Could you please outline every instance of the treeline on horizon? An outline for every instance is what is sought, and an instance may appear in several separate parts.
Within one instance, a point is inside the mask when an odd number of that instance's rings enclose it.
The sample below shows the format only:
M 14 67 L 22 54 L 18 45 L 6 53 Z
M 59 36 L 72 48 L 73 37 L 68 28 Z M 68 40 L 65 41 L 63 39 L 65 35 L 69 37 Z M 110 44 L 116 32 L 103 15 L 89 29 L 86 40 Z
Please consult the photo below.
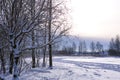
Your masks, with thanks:
M 84 56 L 82 55 L 90 56 L 88 55 L 95 56 L 120 56 L 120 39 L 119 35 L 116 35 L 116 37 L 110 39 L 112 40 L 109 42 L 108 49 L 105 49 L 103 44 L 99 41 L 95 42 L 97 41 L 91 41 L 89 45 L 87 45 L 85 40 L 81 41 L 80 39 L 78 42 L 77 44 L 76 41 L 70 42 L 72 44 L 68 46 L 64 45 L 63 46 L 61 50 L 59 52 L 60 54 L 67 55 L 80 55 Z

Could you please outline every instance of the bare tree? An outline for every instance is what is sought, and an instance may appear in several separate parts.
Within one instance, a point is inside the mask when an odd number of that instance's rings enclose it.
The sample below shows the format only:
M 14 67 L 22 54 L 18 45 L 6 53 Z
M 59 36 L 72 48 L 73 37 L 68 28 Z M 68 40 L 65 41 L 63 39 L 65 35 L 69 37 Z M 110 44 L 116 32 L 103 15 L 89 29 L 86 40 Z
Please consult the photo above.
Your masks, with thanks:
M 67 20 L 65 14 L 66 14 L 65 11 L 66 13 L 65 9 L 64 4 L 61 4 L 65 2 L 61 1 L 61 2 L 54 0 L 49 0 L 49 11 L 48 15 L 49 13 L 48 17 L 49 16 L 48 20 L 49 18 L 48 23 L 48 42 L 53 41 L 48 45 L 49 49 L 48 48 L 49 52 L 49 67 L 51 68 L 53 64 L 52 63 L 52 44 L 53 46 L 56 42 L 57 44 L 57 39 L 61 38 L 63 36 L 67 33 L 70 28 L 70 27 L 67 22 Z
M 91 52 L 94 53 L 95 51 L 95 43 L 92 41 L 90 45 Z
M 96 51 L 99 52 L 103 52 L 103 45 L 99 42 L 97 42 L 96 45 Z
M 120 39 L 119 35 L 117 35 L 115 41 L 115 48 L 118 53 L 120 50 Z
M 87 51 L 87 46 L 85 41 L 83 41 L 83 52 L 86 53 Z
M 109 49 L 115 50 L 113 49 L 115 49 L 114 45 L 115 47 L 115 43 L 113 38 L 112 38 L 109 45 Z
M 74 41 L 72 44 L 73 51 L 73 55 L 76 51 L 76 43 Z
M 35 0 L 31 0 L 31 19 L 33 22 L 33 18 L 35 17 Z M 36 63 L 35 60 L 36 62 L 35 57 L 35 49 L 32 49 L 32 68 L 35 68 Z M 35 46 L 35 33 L 33 29 L 32 32 L 32 46 Z
M 82 42 L 79 42 L 79 47 L 78 45 L 79 52 L 80 53 L 78 54 L 83 53 L 83 47 Z
M 49 43 L 51 40 L 51 36 L 52 36 L 51 32 L 51 28 L 52 18 L 52 0 L 49 0 L 49 19 L 48 28 L 49 26 L 48 31 L 48 37 L 49 35 L 48 39 Z M 53 63 L 52 62 L 52 44 L 50 42 L 49 47 L 49 66 L 52 70 Z
M 62 10 L 60 7 L 57 7 L 61 4 L 51 4 L 54 2 L 51 0 L 13 0 L 0 0 L 0 29 L 5 32 L 4 33 L 7 37 L 3 38 L 6 39 L 9 45 L 10 49 L 10 66 L 9 71 L 11 74 L 13 70 L 13 80 L 19 80 L 18 76 L 19 72 L 18 67 L 18 63 L 22 52 L 29 49 L 32 50 L 33 55 L 33 67 L 35 67 L 35 53 L 34 49 L 38 49 L 49 46 L 49 58 L 50 60 L 49 67 L 52 68 L 52 45 L 56 43 L 57 42 L 56 39 L 61 38 L 61 36 L 65 35 L 65 33 L 70 29 L 67 27 L 65 27 L 67 23 L 66 22 L 64 17 L 60 15 L 63 15 Z M 36 44 L 37 42 L 35 36 L 37 32 L 38 28 L 40 30 L 46 31 L 45 33 L 46 41 L 43 43 L 38 42 L 38 44 Z M 27 37 L 31 36 L 31 32 L 32 34 L 32 45 L 27 45 L 27 43 L 24 44 L 27 46 L 22 47 L 23 45 L 23 40 L 27 39 Z M 44 58 L 45 60 L 45 56 L 44 54 Z M 59 18 L 58 16 L 59 13 Z M 30 41 L 29 39 L 28 41 Z M 14 63 L 14 67 L 13 65 Z M 47 25 L 44 25 L 45 24 Z
M 40 21 L 42 20 L 38 19 L 38 17 L 41 16 L 41 15 L 43 11 L 43 7 L 45 2 L 45 0 L 41 0 L 36 3 L 36 6 L 37 12 L 36 12 L 34 17 L 32 19 L 34 20 L 30 20 L 29 16 L 30 16 L 29 14 L 31 11 L 29 8 L 30 5 L 28 4 L 30 3 L 29 0 L 16 0 L 18 1 L 14 0 L 2 0 L 0 4 L 1 11 L 0 14 L 1 14 L 0 17 L 1 21 L 0 24 L 0 28 L 6 32 L 6 34 L 10 37 L 6 39 L 10 42 L 10 48 L 12 53 L 13 51 L 14 59 L 14 71 L 13 80 L 19 80 L 18 75 L 18 63 L 20 55 L 20 54 L 22 51 L 22 49 L 20 48 L 22 40 L 26 37 L 24 37 L 25 35 L 26 34 L 30 32 L 38 25 L 42 23 L 43 23 L 44 20 Z
M 43 47 L 43 62 L 42 66 L 45 67 L 46 65 L 46 55 L 47 49 L 47 45 Z M 44 35 L 43 40 L 45 41 L 42 43 L 46 44 L 47 42 L 47 27 L 45 23 Z

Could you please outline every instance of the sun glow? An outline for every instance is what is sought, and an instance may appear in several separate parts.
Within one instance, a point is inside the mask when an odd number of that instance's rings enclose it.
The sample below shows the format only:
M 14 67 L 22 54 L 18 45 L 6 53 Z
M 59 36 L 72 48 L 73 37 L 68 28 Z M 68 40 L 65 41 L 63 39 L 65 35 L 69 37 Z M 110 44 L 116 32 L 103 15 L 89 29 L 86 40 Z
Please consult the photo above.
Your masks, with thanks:
M 94 37 L 104 37 L 102 36 L 106 37 L 110 36 L 110 37 L 115 35 L 118 34 L 119 34 L 120 26 L 120 7 L 119 5 L 120 1 L 116 0 L 71 0 L 72 9 L 72 13 L 71 13 L 73 20 L 73 25 L 72 32 L 74 32 L 70 34 L 76 35 L 76 34 L 81 36 Z M 114 32 L 113 30 L 114 28 Z

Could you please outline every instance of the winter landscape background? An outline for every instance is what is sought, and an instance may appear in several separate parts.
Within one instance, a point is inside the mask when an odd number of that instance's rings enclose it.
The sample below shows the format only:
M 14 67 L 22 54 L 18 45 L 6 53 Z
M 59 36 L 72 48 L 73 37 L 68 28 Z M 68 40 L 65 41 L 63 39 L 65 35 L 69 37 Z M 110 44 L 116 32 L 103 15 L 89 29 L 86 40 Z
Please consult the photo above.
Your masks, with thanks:
M 0 80 L 120 80 L 120 23 L 120 0 L 0 0 Z

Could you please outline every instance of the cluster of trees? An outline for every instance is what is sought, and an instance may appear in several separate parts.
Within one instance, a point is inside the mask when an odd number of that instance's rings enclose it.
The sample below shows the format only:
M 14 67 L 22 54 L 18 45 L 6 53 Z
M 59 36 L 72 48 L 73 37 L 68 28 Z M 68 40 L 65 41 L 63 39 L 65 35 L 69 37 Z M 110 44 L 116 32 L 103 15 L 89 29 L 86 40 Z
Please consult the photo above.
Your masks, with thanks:
M 90 48 L 92 53 L 99 52 L 103 52 L 104 50 L 103 49 L 103 45 L 99 42 L 96 43 L 96 44 L 92 41 L 90 45 Z
M 13 80 L 19 80 L 18 76 L 20 71 L 19 69 L 21 69 L 18 67 L 23 65 L 22 62 L 20 62 L 23 55 L 30 52 L 32 59 L 31 67 L 33 68 L 37 67 L 37 64 L 40 58 L 38 57 L 40 56 L 39 53 L 42 53 L 43 61 L 42 67 L 43 66 L 45 66 L 46 59 L 46 53 L 50 54 L 49 55 L 49 67 L 52 68 L 52 47 L 56 42 L 57 44 L 57 39 L 62 37 L 62 36 L 66 34 L 66 32 L 71 28 L 69 27 L 68 26 L 67 21 L 65 16 L 66 12 L 65 10 L 65 6 L 62 1 L 50 0 L 0 0 L 0 53 L 1 73 L 4 74 L 6 73 L 6 68 L 8 69 L 7 71 L 11 74 L 13 74 Z
M 86 53 L 87 51 L 87 46 L 85 41 L 81 42 L 79 42 L 78 48 L 79 54 L 82 53 Z
M 67 44 L 63 46 L 62 51 L 60 53 L 62 53 L 62 54 L 67 54 L 68 55 L 74 54 L 76 52 L 76 48 L 78 47 L 76 46 L 75 42 L 73 42 L 71 45 L 67 45 Z M 67 46 L 66 45 L 67 45 Z
M 120 38 L 118 34 L 116 37 L 111 39 L 109 46 L 109 54 L 113 56 L 120 56 Z
M 79 44 L 78 44 L 74 42 L 73 41 L 71 46 L 64 46 L 62 50 L 62 53 L 65 54 L 73 54 L 84 55 L 88 54 L 91 55 L 89 54 L 93 55 L 97 55 L 97 52 L 99 56 L 101 53 L 105 53 L 104 52 L 103 46 L 99 41 L 95 43 L 95 42 L 92 41 L 90 44 L 89 49 L 88 48 L 85 40 L 83 41 L 79 41 Z M 89 51 L 88 52 L 88 50 L 89 50 Z
M 90 44 L 89 49 L 88 49 L 85 41 L 79 43 L 79 49 L 78 47 L 79 54 L 85 55 L 83 54 L 87 55 L 85 54 L 92 55 L 101 55 L 99 54 L 103 53 L 104 49 L 103 51 L 103 46 L 98 40 L 96 43 L 92 41 Z M 88 52 L 88 50 L 89 50 L 89 51 Z

